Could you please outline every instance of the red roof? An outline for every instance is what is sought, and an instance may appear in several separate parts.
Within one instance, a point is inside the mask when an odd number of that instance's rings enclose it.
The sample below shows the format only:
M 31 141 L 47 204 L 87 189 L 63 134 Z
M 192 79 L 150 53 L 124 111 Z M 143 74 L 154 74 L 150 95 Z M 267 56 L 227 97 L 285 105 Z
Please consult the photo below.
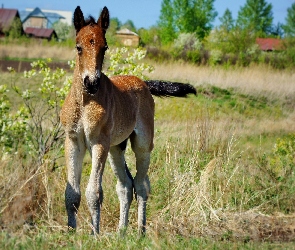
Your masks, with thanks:
M 1 29 L 5 27 L 9 27 L 11 23 L 15 17 L 19 17 L 18 10 L 16 9 L 8 9 L 0 8 L 0 29 Z
M 25 33 L 29 35 L 31 35 L 35 37 L 42 38 L 50 38 L 53 33 L 55 33 L 53 29 L 40 28 L 36 28 L 28 27 L 25 29 Z
M 282 48 L 282 41 L 281 39 L 273 38 L 258 38 L 257 37 L 256 42 L 259 46 L 261 50 L 266 51 L 281 50 Z

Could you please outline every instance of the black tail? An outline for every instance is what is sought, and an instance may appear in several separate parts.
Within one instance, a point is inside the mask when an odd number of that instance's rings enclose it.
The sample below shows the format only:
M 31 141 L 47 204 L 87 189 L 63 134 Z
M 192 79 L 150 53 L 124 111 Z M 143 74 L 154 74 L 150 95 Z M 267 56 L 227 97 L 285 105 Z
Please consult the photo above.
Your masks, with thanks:
M 152 95 L 163 97 L 175 96 L 176 97 L 187 97 L 188 94 L 192 94 L 196 95 L 197 93 L 196 89 L 191 85 L 182 83 L 165 81 L 157 80 L 146 80 L 145 82 L 149 88 Z

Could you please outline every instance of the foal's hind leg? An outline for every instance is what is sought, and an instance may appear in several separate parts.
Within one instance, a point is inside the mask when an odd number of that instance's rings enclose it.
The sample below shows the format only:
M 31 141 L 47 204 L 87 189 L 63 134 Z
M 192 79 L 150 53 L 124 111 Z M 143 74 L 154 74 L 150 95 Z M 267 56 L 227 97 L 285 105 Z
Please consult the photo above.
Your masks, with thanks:
M 147 174 L 150 162 L 150 155 L 152 148 L 153 144 L 151 135 L 153 134 L 151 130 L 149 134 L 146 130 L 143 134 L 141 131 L 135 130 L 131 137 L 130 137 L 132 148 L 135 154 L 136 160 L 136 171 L 137 169 L 136 175 L 134 179 L 134 185 L 137 198 L 138 206 L 138 228 L 139 234 L 144 234 L 146 230 L 146 205 L 150 190 L 150 184 L 149 179 Z
M 129 210 L 132 200 L 133 195 L 132 190 L 132 181 L 126 172 L 125 163 L 126 165 L 124 156 L 126 145 L 126 141 L 121 144 L 117 146 L 114 146 L 110 148 L 110 153 L 109 157 L 111 165 L 112 168 L 114 173 L 118 179 L 117 182 L 116 189 L 120 203 L 120 213 L 119 230 L 125 230 L 127 226 L 128 222 L 128 218 Z
M 65 200 L 66 208 L 68 216 L 68 229 L 76 229 L 76 214 L 78 210 L 80 204 L 81 196 L 80 187 L 80 183 L 82 168 L 82 163 L 85 153 L 86 149 L 84 144 L 81 138 L 80 138 L 75 134 L 67 133 L 65 143 L 65 150 L 66 162 L 68 173 L 68 177 L 67 175 L 68 180 L 65 192 Z

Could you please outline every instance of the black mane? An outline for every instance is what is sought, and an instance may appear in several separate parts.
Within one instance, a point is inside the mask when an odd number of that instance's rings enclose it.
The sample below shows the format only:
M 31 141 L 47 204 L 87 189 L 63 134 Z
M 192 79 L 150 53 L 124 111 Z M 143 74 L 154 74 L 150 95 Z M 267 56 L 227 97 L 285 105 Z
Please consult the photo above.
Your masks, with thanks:
M 93 16 L 89 16 L 85 21 L 85 27 L 87 25 L 91 25 L 96 24 L 96 22 Z

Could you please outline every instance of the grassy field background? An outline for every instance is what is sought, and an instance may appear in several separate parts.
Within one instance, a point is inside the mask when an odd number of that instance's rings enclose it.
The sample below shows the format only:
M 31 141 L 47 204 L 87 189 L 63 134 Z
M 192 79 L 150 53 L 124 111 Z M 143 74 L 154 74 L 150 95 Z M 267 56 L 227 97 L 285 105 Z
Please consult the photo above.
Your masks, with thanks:
M 178 249 L 293 249 L 295 236 L 295 164 L 294 160 L 295 140 L 294 108 L 295 74 L 291 71 L 279 71 L 266 66 L 253 66 L 245 68 L 201 67 L 179 62 L 162 64 L 150 62 L 156 69 L 149 78 L 183 82 L 192 84 L 198 89 L 198 95 L 185 98 L 155 98 L 156 107 L 155 124 L 155 143 L 149 172 L 152 188 L 152 192 L 148 204 L 148 226 L 146 238 L 138 239 L 136 234 L 137 222 L 136 202 L 133 201 L 130 213 L 130 224 L 125 238 L 119 238 L 116 233 L 119 216 L 119 204 L 115 190 L 116 180 L 108 164 L 105 170 L 103 184 L 105 196 L 102 211 L 101 236 L 90 236 L 89 214 L 84 194 L 90 171 L 90 155 L 85 156 L 82 181 L 82 199 L 78 217 L 78 228 L 76 234 L 68 234 L 66 226 L 66 213 L 64 205 L 64 192 L 66 181 L 66 172 L 64 158 L 58 159 L 54 169 L 50 168 L 50 159 L 36 171 L 27 151 L 15 156 L 1 155 L 0 182 L 0 219 L 1 225 L 0 248 L 7 249 L 17 248 L 48 249 L 52 248 L 89 249 L 100 247 L 115 249 L 163 249 L 167 248 Z M 27 54 L 27 48 L 13 56 L 12 52 L 23 49 L 6 46 L 2 51 L 2 57 L 36 58 L 54 54 L 57 48 L 39 47 L 47 53 Z M 40 83 L 36 81 L 24 80 L 19 73 L 13 79 L 7 72 L 0 72 L 0 84 L 14 84 L 22 88 L 37 89 Z M 55 56 L 63 60 L 72 59 L 71 49 L 64 49 Z M 127 147 L 127 162 L 134 175 L 134 158 L 130 147 Z M 21 101 L 10 91 L 7 96 L 16 104 Z

